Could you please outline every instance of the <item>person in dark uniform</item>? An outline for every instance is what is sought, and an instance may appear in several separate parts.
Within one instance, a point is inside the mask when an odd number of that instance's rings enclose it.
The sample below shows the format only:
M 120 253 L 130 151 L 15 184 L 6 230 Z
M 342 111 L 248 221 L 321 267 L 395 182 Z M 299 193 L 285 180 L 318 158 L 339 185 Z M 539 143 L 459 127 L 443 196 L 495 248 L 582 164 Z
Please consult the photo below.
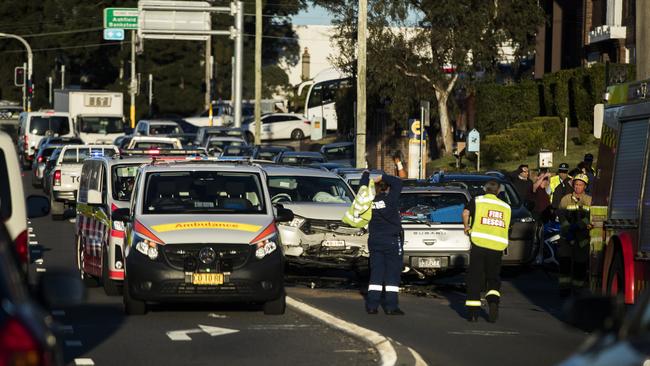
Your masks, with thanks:
M 368 239 L 370 274 L 368 293 L 366 300 L 366 310 L 368 314 L 377 314 L 379 305 L 383 305 L 384 310 L 387 315 L 405 315 L 398 305 L 398 296 L 401 274 L 403 267 L 403 234 L 399 209 L 399 199 L 402 188 L 402 181 L 397 177 L 384 174 L 375 179 L 376 194 L 372 207 L 372 217 L 368 225 L 369 235 Z M 368 185 L 370 177 L 369 172 L 365 171 L 362 176 L 360 185 Z M 381 304 L 382 291 L 385 291 L 384 303 Z

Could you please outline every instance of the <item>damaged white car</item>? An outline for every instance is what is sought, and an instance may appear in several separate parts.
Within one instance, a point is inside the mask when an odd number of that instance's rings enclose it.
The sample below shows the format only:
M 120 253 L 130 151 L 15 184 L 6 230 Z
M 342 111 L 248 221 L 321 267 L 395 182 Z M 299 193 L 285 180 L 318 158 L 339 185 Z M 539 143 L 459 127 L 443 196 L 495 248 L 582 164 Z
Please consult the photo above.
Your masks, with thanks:
M 263 168 L 267 171 L 268 186 L 273 204 L 280 204 L 294 212 L 295 218 L 290 222 L 278 223 L 283 248 L 288 263 L 310 267 L 327 268 L 360 269 L 366 268 L 368 259 L 367 230 L 349 227 L 340 220 L 354 199 L 354 194 L 348 185 L 342 178 L 331 172 L 311 168 L 268 165 Z

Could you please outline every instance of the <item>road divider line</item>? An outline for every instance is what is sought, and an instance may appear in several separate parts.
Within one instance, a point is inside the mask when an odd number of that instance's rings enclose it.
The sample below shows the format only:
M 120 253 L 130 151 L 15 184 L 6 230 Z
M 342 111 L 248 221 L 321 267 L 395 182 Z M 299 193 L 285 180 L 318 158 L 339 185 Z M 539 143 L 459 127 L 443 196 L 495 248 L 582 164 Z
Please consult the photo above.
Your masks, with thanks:
M 44 261 L 42 258 L 38 258 L 40 259 L 36 259 L 35 262 L 38 265 L 43 265 Z
M 38 241 L 29 241 L 29 245 L 37 245 L 38 243 Z
M 78 340 L 68 340 L 70 341 L 65 341 L 64 343 L 66 347 L 80 347 L 82 346 L 82 342 Z
M 328 325 L 340 330 L 348 334 L 353 337 L 358 338 L 368 343 L 377 350 L 380 356 L 382 366 L 394 366 L 397 362 L 397 354 L 395 349 L 389 339 L 379 333 L 341 319 L 312 306 L 287 296 L 286 301 L 287 305 L 305 314 L 323 322 Z
M 45 272 L 47 271 L 46 268 L 44 268 L 38 267 L 40 268 L 36 268 L 36 272 Z
M 61 325 L 63 326 L 59 326 L 58 329 L 59 331 L 65 334 L 70 334 L 74 333 L 74 331 L 73 326 L 69 325 Z
M 30 232 L 29 235 L 29 237 L 36 237 L 36 235 L 32 232 Z
M 93 366 L 95 365 L 93 360 L 89 358 L 76 358 L 75 360 L 74 358 L 75 366 Z

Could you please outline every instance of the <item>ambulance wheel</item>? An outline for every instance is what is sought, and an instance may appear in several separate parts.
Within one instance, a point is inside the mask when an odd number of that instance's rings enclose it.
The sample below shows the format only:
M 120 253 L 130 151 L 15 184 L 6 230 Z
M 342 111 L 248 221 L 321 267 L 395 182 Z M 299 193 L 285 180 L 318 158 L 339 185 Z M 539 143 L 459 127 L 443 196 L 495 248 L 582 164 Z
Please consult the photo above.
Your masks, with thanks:
M 121 287 L 117 281 L 110 279 L 109 274 L 108 253 L 104 252 L 102 256 L 103 257 L 102 264 L 102 282 L 105 294 L 109 296 L 117 296 L 121 294 Z
M 59 202 L 51 198 L 50 197 L 50 202 L 51 210 L 50 208 L 51 216 L 52 220 L 62 220 L 64 215 L 65 210 L 65 206 L 63 202 Z
M 620 250 L 615 253 L 610 270 L 607 281 L 607 295 L 612 296 L 623 296 L 625 291 L 625 277 L 623 260 L 622 255 Z
M 83 268 L 84 268 L 84 255 L 85 257 L 84 249 L 81 242 L 81 237 L 77 235 L 77 242 L 76 249 L 77 251 L 76 262 L 80 277 L 83 283 L 87 287 L 97 287 L 98 285 L 97 280 L 90 275 L 85 272 Z
M 123 298 L 124 310 L 127 315 L 144 315 L 147 311 L 147 307 L 144 301 L 137 300 L 132 298 L 130 294 L 130 291 L 128 283 L 128 278 L 125 277 L 124 284 L 123 294 Z
M 277 299 L 269 301 L 263 304 L 263 308 L 264 314 L 269 315 L 284 315 L 286 308 L 286 294 L 283 288 L 281 294 Z

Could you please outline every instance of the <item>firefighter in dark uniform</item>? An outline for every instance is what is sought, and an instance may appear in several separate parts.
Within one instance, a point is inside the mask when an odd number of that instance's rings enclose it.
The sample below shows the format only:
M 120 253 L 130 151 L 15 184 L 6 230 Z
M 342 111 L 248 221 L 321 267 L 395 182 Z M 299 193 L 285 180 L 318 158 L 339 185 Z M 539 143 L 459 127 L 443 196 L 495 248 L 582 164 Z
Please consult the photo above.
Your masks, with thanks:
M 559 245 L 557 257 L 559 264 L 559 271 L 558 280 L 561 295 L 565 296 L 584 287 L 587 279 L 587 264 L 589 259 L 590 231 L 591 227 L 590 216 L 590 207 L 593 199 L 585 192 L 589 182 L 589 177 L 584 174 L 577 174 L 573 179 L 573 192 L 564 196 L 560 202 L 558 213 L 558 217 L 560 221 L 562 238 Z
M 373 201 L 372 210 L 372 216 L 368 226 L 369 235 L 368 239 L 370 274 L 368 293 L 366 301 L 366 310 L 368 314 L 377 314 L 381 301 L 382 292 L 385 292 L 383 307 L 386 315 L 405 315 L 398 305 L 398 296 L 401 274 L 403 267 L 403 233 L 401 225 L 401 218 L 399 212 L 399 199 L 402 188 L 402 182 L 400 178 L 384 174 L 382 176 L 375 178 L 375 188 L 377 193 Z M 369 185 L 369 171 L 364 171 L 360 185 Z
M 468 321 L 477 322 L 481 306 L 480 292 L 485 288 L 487 292 L 485 297 L 489 307 L 488 321 L 493 322 L 497 321 L 500 296 L 500 274 L 503 251 L 507 248 L 511 214 L 511 209 L 509 205 L 497 197 L 501 185 L 495 180 L 490 180 L 484 185 L 485 195 L 475 197 L 469 202 L 462 215 L 466 234 L 470 235 L 471 243 L 469 266 L 466 282 L 467 290 L 466 306 L 468 311 Z

